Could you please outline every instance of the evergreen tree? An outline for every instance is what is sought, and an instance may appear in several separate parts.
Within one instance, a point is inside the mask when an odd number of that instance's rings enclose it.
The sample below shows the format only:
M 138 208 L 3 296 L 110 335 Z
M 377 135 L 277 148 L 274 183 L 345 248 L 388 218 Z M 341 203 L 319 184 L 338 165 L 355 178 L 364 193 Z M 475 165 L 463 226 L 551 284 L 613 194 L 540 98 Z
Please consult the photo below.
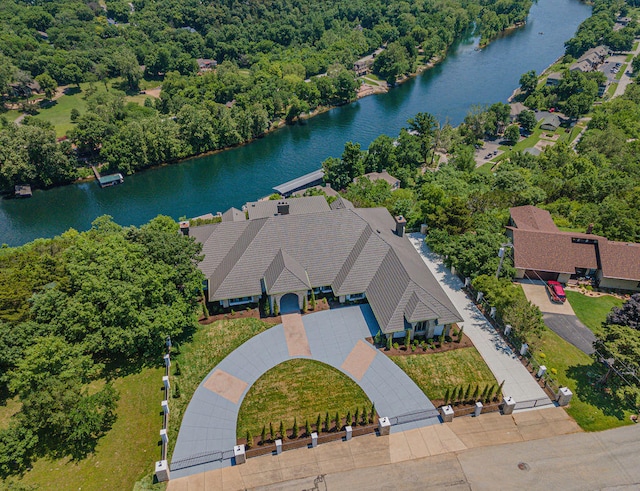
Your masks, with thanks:
M 392 335 L 390 334 L 388 334 L 386 340 L 386 349 L 387 351 L 391 350 L 392 346 Z
M 174 387 L 173 394 L 172 393 L 173 398 L 177 398 L 181 397 L 181 393 L 180 386 L 178 381 L 175 381 Z
M 273 441 L 275 440 L 274 430 L 272 422 L 270 422 L 269 429 L 270 440 Z
M 247 448 L 251 448 L 253 445 L 253 437 L 250 431 L 250 430 L 247 429 L 246 434 L 246 446 Z
M 369 421 L 371 424 L 374 422 L 375 414 L 375 403 L 372 403 L 370 412 Z
M 505 382 L 504 379 L 500 384 L 497 391 L 497 396 L 499 399 L 502 395 L 503 386 Z
M 367 423 L 367 414 L 366 407 L 363 406 L 362 408 L 361 419 L 361 423 L 362 425 L 366 425 Z
M 263 444 L 264 445 L 266 441 L 266 427 L 263 425 L 261 433 L 261 444 Z
M 444 405 L 447 405 L 449 401 L 450 396 L 450 392 L 451 392 L 449 387 L 447 387 L 447 388 L 444 395 Z
M 474 402 L 478 400 L 479 392 L 479 386 L 476 384 L 474 388 L 472 399 Z
M 336 412 L 334 420 L 335 422 L 335 427 L 336 431 L 340 431 L 341 429 L 341 420 L 338 412 Z
M 460 343 L 462 341 L 464 334 L 464 326 L 462 326 L 459 331 L 458 336 L 457 342 Z
M 283 441 L 284 440 L 286 439 L 286 435 L 283 422 L 281 419 L 280 424 L 279 431 L 280 437 Z
M 348 426 L 352 425 L 352 414 L 350 410 L 347 413 L 345 423 Z
M 359 408 L 356 408 L 354 416 L 353 424 L 354 426 L 358 424 L 359 418 Z
M 305 422 L 305 434 L 307 437 L 311 435 L 311 430 L 310 425 L 308 419 Z
M 324 429 L 323 431 L 327 433 L 329 432 L 330 420 L 328 410 L 325 415 L 324 425 Z
M 297 439 L 298 437 L 298 430 L 297 417 L 294 417 L 294 419 L 292 431 L 292 439 Z
M 471 393 L 471 386 L 472 385 L 468 384 L 464 393 L 464 397 L 463 398 L 465 402 L 468 401 Z
M 319 434 L 322 431 L 321 426 L 321 416 L 322 415 L 318 414 L 316 422 L 316 430 Z

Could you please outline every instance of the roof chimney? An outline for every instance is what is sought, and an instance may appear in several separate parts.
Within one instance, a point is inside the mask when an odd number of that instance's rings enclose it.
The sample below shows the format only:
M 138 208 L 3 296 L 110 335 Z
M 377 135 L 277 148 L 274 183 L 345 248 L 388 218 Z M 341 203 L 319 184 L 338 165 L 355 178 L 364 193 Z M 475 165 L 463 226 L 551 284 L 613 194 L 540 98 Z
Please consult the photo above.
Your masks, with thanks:
M 280 202 L 278 202 L 277 207 L 277 213 L 280 215 L 288 215 L 289 213 L 289 203 L 284 201 Z
M 593 229 L 594 225 L 593 223 L 590 223 L 587 228 L 586 233 L 587 234 L 592 234 Z
M 190 223 L 187 219 L 186 221 L 182 221 L 179 223 L 180 231 L 183 235 L 188 236 L 189 236 L 189 233 Z
M 399 237 L 403 237 L 406 225 L 406 219 L 401 215 L 394 217 L 396 224 L 396 233 Z

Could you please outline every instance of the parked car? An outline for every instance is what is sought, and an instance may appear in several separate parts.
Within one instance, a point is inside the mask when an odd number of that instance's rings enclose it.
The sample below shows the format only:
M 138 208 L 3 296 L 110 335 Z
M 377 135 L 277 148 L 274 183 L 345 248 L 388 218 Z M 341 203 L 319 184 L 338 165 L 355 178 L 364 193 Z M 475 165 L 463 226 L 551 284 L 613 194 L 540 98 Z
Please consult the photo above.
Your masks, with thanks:
M 562 286 L 559 282 L 555 281 L 548 281 L 546 285 L 553 302 L 560 302 L 564 303 L 566 300 L 566 295 L 564 290 Z

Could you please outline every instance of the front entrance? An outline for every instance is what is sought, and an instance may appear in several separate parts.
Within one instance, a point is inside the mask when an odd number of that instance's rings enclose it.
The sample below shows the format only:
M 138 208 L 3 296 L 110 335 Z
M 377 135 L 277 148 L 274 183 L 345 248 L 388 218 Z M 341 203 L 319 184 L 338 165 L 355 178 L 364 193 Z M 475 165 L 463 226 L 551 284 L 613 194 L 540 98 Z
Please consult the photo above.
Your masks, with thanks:
M 292 313 L 296 313 L 300 312 L 299 304 L 298 295 L 294 293 L 288 293 L 282 297 L 280 301 L 280 313 L 283 314 Z

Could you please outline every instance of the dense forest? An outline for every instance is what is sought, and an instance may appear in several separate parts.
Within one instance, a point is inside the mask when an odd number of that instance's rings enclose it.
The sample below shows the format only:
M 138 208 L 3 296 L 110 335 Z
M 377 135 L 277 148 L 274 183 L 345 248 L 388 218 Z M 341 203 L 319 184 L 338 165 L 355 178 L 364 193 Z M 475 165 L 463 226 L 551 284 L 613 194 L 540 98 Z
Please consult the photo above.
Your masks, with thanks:
M 82 458 L 93 450 L 98 439 L 113 423 L 118 394 L 110 382 L 147 364 L 154 364 L 161 355 L 166 337 L 171 335 L 176 341 L 191 334 L 196 325 L 194 309 L 201 294 L 202 276 L 196 267 L 201 246 L 178 233 L 178 224 L 166 217 L 158 217 L 142 227 L 120 227 L 108 217 L 97 218 L 89 231 L 81 233 L 71 230 L 53 239 L 40 239 L 19 248 L 0 248 L 0 401 L 17 394 L 21 403 L 20 409 L 0 430 L 0 478 L 24 471 L 32 460 L 42 456 Z
M 0 4 L 0 91 L 11 104 L 32 113 L 54 96 L 57 86 L 91 84 L 84 92 L 87 110 L 73 113 L 74 129 L 67 135 L 78 151 L 56 156 L 63 168 L 55 169 L 12 144 L 0 158 L 0 189 L 9 190 L 17 182 L 45 186 L 68 182 L 78 177 L 76 157 L 109 164 L 107 170 L 131 173 L 138 169 L 234 145 L 259 137 L 280 121 L 290 122 L 314 109 L 353 101 L 359 86 L 352 65 L 360 57 L 385 46 L 372 69 L 391 83 L 437 56 L 443 56 L 456 38 L 475 28 L 485 41 L 526 18 L 531 0 L 471 0 L 342 2 L 331 0 L 307 3 L 289 0 L 274 2 L 229 2 L 158 0 L 87 2 L 76 0 L 30 1 L 10 0 Z M 148 97 L 143 107 L 124 103 L 124 94 L 137 94 L 143 78 L 163 84 L 159 99 Z M 18 134 L 21 140 L 36 132 L 44 146 L 53 142 L 52 130 L 41 124 L 38 130 Z M 25 99 L 36 81 L 45 98 L 39 102 Z M 0 127 L 6 141 L 13 140 L 16 129 L 5 121 Z M 205 59 L 214 69 L 201 70 L 197 59 Z M 27 118 L 24 126 L 36 124 Z

